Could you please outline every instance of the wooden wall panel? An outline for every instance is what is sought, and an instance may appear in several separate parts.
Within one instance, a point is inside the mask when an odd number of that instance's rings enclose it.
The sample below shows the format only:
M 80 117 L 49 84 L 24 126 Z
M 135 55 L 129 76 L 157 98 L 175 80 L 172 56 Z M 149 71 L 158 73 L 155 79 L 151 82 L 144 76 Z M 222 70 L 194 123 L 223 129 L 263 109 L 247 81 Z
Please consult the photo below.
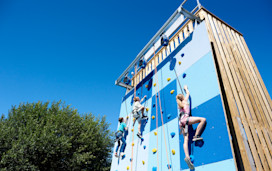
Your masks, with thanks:
M 218 63 L 219 76 L 222 80 L 221 93 L 227 97 L 224 100 L 225 108 L 229 108 L 229 113 L 226 113 L 228 119 L 227 123 L 232 123 L 234 127 L 229 127 L 230 131 L 237 142 L 232 145 L 238 144 L 238 147 L 234 147 L 234 152 L 242 155 L 235 155 L 242 158 L 241 159 L 237 158 L 235 159 L 239 164 L 238 160 L 243 162 L 237 168 L 245 170 L 272 170 L 272 144 L 271 140 L 272 136 L 272 122 L 271 99 L 264 84 L 246 44 L 241 34 L 230 26 L 208 11 L 203 8 L 198 13 L 201 19 L 205 19 L 209 38 L 214 46 L 214 55 L 215 59 Z M 243 136 L 245 132 L 246 136 Z

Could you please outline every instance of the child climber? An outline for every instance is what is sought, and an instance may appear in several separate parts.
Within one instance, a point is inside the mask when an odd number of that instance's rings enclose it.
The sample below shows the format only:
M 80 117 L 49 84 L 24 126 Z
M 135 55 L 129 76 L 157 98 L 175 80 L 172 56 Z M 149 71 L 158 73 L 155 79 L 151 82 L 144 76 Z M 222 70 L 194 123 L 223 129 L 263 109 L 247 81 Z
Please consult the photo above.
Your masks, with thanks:
M 120 146 L 120 141 L 122 141 L 122 145 L 120 151 L 121 158 L 122 157 L 124 156 L 124 152 L 126 145 L 126 141 L 124 137 L 124 133 L 126 129 L 127 131 L 127 127 L 125 122 L 128 120 L 124 121 L 124 119 L 125 118 L 121 117 L 118 119 L 120 123 L 118 130 L 115 134 L 116 138 L 116 140 L 118 143 L 117 148 L 116 146 L 115 157 L 118 157 L 118 154 L 117 153 Z
M 185 159 L 184 159 L 190 169 L 192 170 L 194 169 L 194 165 L 192 163 L 190 159 L 188 146 L 189 140 L 188 125 L 192 125 L 198 123 L 199 123 L 196 130 L 195 135 L 192 140 L 192 141 L 196 141 L 203 140 L 202 136 L 201 138 L 200 136 L 200 132 L 204 127 L 206 123 L 206 119 L 202 117 L 194 117 L 190 116 L 190 106 L 188 102 L 189 97 L 190 93 L 187 86 L 185 84 L 184 89 L 186 93 L 186 94 L 185 98 L 183 94 L 179 94 L 176 96 L 176 100 L 178 105 L 179 113 L 180 111 L 179 118 L 179 125 L 182 131 L 184 138 L 184 142 L 183 146 L 185 155 Z
M 148 119 L 148 117 L 144 115 L 144 113 L 145 107 L 141 105 L 141 102 L 147 97 L 145 96 L 141 99 L 141 101 L 139 97 L 134 97 L 133 101 L 134 99 L 134 101 L 132 113 L 134 118 L 135 118 L 133 124 L 134 125 L 137 119 L 138 123 L 138 131 L 137 136 L 140 138 L 142 138 L 141 133 L 141 120 L 144 119 Z

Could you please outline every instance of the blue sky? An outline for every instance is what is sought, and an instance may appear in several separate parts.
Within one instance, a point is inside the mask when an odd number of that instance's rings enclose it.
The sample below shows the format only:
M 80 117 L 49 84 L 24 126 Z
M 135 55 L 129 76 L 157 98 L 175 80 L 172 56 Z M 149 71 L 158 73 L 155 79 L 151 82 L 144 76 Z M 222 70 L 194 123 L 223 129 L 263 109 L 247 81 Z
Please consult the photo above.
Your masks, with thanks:
M 90 112 L 96 115 L 106 115 L 112 130 L 116 129 L 122 97 L 126 90 L 113 83 L 132 61 L 145 45 L 170 16 L 182 1 L 173 1 L 151 0 L 147 1 L 109 0 L 98 1 L 82 0 L 75 1 L 67 0 L 48 0 L 44 1 L 28 0 L 0 0 L 0 114 L 7 115 L 12 105 L 17 105 L 22 102 L 53 101 L 62 100 L 76 108 L 81 114 Z M 211 0 L 201 1 L 202 5 L 243 34 L 269 92 L 272 93 L 271 60 L 271 45 L 272 35 L 270 30 L 272 26 L 270 10 L 272 2 L 268 0 L 253 1 L 231 0 L 225 1 Z M 189 0 L 185 7 L 190 10 L 196 5 L 195 1 Z

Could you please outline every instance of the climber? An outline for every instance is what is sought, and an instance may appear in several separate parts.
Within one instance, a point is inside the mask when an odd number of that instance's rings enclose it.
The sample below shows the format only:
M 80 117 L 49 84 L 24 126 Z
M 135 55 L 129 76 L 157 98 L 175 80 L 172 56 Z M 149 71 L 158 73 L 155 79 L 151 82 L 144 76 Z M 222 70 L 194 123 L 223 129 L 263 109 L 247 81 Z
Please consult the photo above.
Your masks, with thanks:
M 144 115 L 144 110 L 146 109 L 145 107 L 141 105 L 141 102 L 147 97 L 145 96 L 141 99 L 141 101 L 139 97 L 136 97 L 133 99 L 134 101 L 132 113 L 134 118 L 135 118 L 133 123 L 133 127 L 137 119 L 138 123 L 138 131 L 137 136 L 140 138 L 142 138 L 141 133 L 141 120 L 148 119 L 148 117 Z
M 194 169 L 194 165 L 192 163 L 190 159 L 188 146 L 189 140 L 188 125 L 192 125 L 198 123 L 200 124 L 198 125 L 194 136 L 193 137 L 192 141 L 199 141 L 204 139 L 201 137 L 200 136 L 200 132 L 204 127 L 206 123 L 206 119 L 202 117 L 196 117 L 190 116 L 190 106 L 188 102 L 189 96 L 190 94 L 187 86 L 185 84 L 184 89 L 186 93 L 186 94 L 185 98 L 183 94 L 179 94 L 176 96 L 176 100 L 178 105 L 178 108 L 180 112 L 179 117 L 179 125 L 182 131 L 184 138 L 184 144 L 183 144 L 185 155 L 185 159 L 184 159 L 190 169 Z
M 114 140 L 118 142 L 118 144 L 116 148 L 115 155 L 115 157 L 118 157 L 118 154 L 117 153 L 120 146 L 120 141 L 122 141 L 122 145 L 120 151 L 121 158 L 122 157 L 124 156 L 124 152 L 126 145 L 126 141 L 124 137 L 124 133 L 126 129 L 127 130 L 128 129 L 126 125 L 126 123 L 128 119 L 128 116 L 126 120 L 125 121 L 123 117 L 121 117 L 117 120 L 119 120 L 120 124 L 118 129 L 116 133 L 115 132 L 116 139 Z

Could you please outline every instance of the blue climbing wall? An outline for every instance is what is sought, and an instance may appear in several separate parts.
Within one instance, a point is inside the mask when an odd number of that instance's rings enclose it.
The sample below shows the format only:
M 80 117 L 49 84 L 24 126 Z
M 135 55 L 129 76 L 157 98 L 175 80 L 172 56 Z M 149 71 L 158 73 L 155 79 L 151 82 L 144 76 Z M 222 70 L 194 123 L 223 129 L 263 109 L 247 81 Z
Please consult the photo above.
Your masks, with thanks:
M 123 171 L 128 169 L 136 171 L 168 170 L 167 165 L 170 164 L 173 171 L 184 170 L 190 170 L 184 160 L 185 157 L 183 147 L 183 135 L 179 134 L 178 121 L 178 110 L 175 97 L 181 92 L 174 70 L 175 69 L 182 87 L 187 84 L 190 92 L 190 103 L 193 115 L 207 118 L 207 126 L 202 136 L 204 139 L 204 144 L 200 147 L 189 141 L 190 153 L 193 157 L 196 170 L 207 171 L 217 170 L 224 171 L 235 170 L 235 164 L 233 159 L 233 155 L 230 143 L 230 138 L 226 124 L 215 67 L 206 28 L 204 22 L 197 25 L 194 31 L 175 50 L 170 53 L 168 57 L 158 65 L 156 75 L 154 71 L 149 74 L 142 82 L 138 84 L 136 93 L 140 98 L 147 94 L 147 101 L 142 103 L 149 109 L 147 113 L 150 119 L 146 122 L 142 120 L 143 128 L 142 126 L 143 141 L 136 136 L 138 124 L 136 123 L 132 133 L 132 118 L 130 115 L 132 108 L 133 90 L 123 97 L 121 106 L 120 117 L 125 117 L 129 114 L 129 119 L 128 123 L 129 127 L 128 133 L 126 139 L 127 144 L 124 158 L 120 158 L 112 157 L 111 171 Z M 193 125 L 189 130 L 189 135 L 193 136 L 197 125 Z M 154 148 L 158 149 L 156 153 L 151 152 Z M 160 99 L 155 95 L 160 92 Z M 155 121 L 158 120 L 158 127 Z M 157 136 L 153 133 L 157 131 Z M 175 154 L 171 153 L 174 149 Z M 175 90 L 172 94 L 169 92 Z M 158 106 L 161 102 L 161 108 Z M 169 82 L 167 78 L 171 79 Z

